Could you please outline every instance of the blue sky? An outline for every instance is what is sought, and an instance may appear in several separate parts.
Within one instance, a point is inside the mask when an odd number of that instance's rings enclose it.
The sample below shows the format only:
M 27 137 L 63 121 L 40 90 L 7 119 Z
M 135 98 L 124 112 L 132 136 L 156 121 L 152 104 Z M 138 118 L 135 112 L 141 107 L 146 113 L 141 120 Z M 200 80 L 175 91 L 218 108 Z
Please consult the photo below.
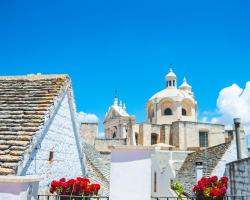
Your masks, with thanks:
M 138 1 L 99 1 L 93 0 L 89 1 L 79 0 L 66 1 L 62 0 L 47 0 L 39 1 L 29 0 L 17 1 L 1 0 L 0 5 L 0 75 L 12 75 L 32 73 L 56 74 L 67 73 L 72 78 L 78 111 L 94 113 L 102 120 L 108 107 L 113 102 L 114 90 L 118 89 L 118 95 L 127 105 L 128 112 L 137 116 L 139 122 L 145 120 L 145 105 L 148 98 L 165 87 L 164 77 L 172 63 L 180 83 L 185 75 L 193 87 L 198 103 L 201 118 L 204 111 L 213 112 L 216 108 L 216 101 L 220 90 L 235 83 L 244 88 L 250 74 L 250 1 L 215 1 L 211 0 L 207 1 L 171 1 L 167 0 L 151 1 L 144 0 Z

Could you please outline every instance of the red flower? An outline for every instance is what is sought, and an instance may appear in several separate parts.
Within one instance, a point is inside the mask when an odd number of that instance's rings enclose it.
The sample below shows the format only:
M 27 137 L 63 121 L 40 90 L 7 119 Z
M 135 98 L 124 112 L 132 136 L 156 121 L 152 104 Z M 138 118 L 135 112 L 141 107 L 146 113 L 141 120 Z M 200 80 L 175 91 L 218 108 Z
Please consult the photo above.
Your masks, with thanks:
M 198 196 L 202 198 L 209 197 L 213 198 L 224 197 L 226 193 L 228 186 L 228 178 L 226 177 L 222 177 L 219 181 L 217 176 L 214 176 L 209 178 L 203 177 L 199 182 L 198 180 L 198 185 L 197 185 L 193 187 L 193 192 Z M 209 195 L 208 193 L 207 195 L 207 191 L 210 191 Z M 210 196 L 207 196 L 208 195 Z
M 224 177 L 221 178 L 220 181 L 225 184 L 226 183 L 228 183 L 228 178 L 224 176 Z
M 212 188 L 210 194 L 211 197 L 219 197 L 220 195 L 220 191 L 217 189 L 216 188 Z
M 58 181 L 61 182 L 66 182 L 66 179 L 64 178 L 62 178 Z
M 218 177 L 217 176 L 213 176 L 213 178 L 212 176 L 210 180 L 213 182 L 217 182 L 218 181 Z
M 61 187 L 61 183 L 57 181 L 52 181 L 51 186 L 54 188 Z
M 85 189 L 85 193 L 89 194 L 93 191 L 92 190 L 91 186 L 87 186 Z
M 75 184 L 75 180 L 73 179 L 71 179 L 67 182 L 69 186 L 73 186 Z
M 100 190 L 100 185 L 98 184 L 92 184 L 91 186 L 90 180 L 87 178 L 78 177 L 75 179 L 71 179 L 67 181 L 66 180 L 65 178 L 62 178 L 58 181 L 53 180 L 51 183 L 50 192 L 51 193 L 52 193 L 56 192 L 57 194 L 68 195 L 83 195 L 81 194 L 88 195 L 98 195 L 98 191 Z

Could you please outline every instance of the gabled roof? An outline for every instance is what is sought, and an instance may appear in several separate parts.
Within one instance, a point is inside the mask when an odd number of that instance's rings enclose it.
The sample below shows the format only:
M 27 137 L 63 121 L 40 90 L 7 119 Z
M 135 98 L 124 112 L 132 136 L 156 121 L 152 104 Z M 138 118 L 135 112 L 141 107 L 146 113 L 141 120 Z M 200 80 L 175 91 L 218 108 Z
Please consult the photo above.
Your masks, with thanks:
M 181 183 L 187 193 L 191 193 L 191 191 L 194 185 L 197 184 L 196 175 L 196 163 L 198 162 L 202 162 L 203 170 L 203 175 L 206 176 L 211 176 L 212 173 L 216 167 L 223 156 L 230 147 L 231 146 L 231 142 L 227 142 L 229 143 L 224 143 L 216 146 L 210 147 L 206 149 L 198 151 L 188 154 L 182 166 L 178 172 L 175 180 Z
M 65 90 L 65 85 L 67 84 L 68 76 L 66 75 L 28 75 L 26 76 L 10 76 L 0 77 L 0 175 L 16 174 L 17 168 L 30 145 L 33 137 L 37 132 L 43 128 L 45 121 L 45 119 L 50 117 L 48 112 L 53 104 L 56 97 Z
M 113 117 L 129 117 L 129 115 L 126 110 L 124 110 L 121 106 L 115 105 L 111 105 L 113 106 L 110 106 L 108 111 L 105 117 L 104 122 L 108 120 L 110 120 L 108 119 L 112 116 Z M 116 116 L 113 116 L 114 115 Z

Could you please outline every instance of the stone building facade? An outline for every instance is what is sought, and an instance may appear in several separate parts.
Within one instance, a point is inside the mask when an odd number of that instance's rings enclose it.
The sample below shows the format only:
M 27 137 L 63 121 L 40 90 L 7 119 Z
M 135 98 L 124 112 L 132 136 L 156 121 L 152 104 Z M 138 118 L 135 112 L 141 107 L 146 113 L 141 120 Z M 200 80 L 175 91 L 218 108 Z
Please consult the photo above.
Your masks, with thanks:
M 231 195 L 248 197 L 246 199 L 250 198 L 250 157 L 244 159 L 235 161 L 227 164 L 226 167 L 226 176 L 229 177 L 229 189 L 228 193 Z
M 166 88 L 152 96 L 146 103 L 146 123 L 135 123 L 135 116 L 128 114 L 125 108 L 122 104 L 118 105 L 118 99 L 115 97 L 114 104 L 109 109 L 105 117 L 104 123 L 105 135 L 106 139 L 127 139 L 127 145 L 134 145 L 147 146 L 162 143 L 169 145 L 181 150 L 196 150 L 196 149 L 209 147 L 224 143 L 228 140 L 228 135 L 225 131 L 225 126 L 220 124 L 202 123 L 197 121 L 198 104 L 192 91 L 192 87 L 188 84 L 186 78 L 184 78 L 183 82 L 178 88 L 177 77 L 172 70 L 165 76 L 166 83 Z
M 53 179 L 60 179 L 61 177 L 70 178 L 85 175 L 84 155 L 80 138 L 76 117 L 76 111 L 72 87 L 70 78 L 66 75 L 30 75 L 26 76 L 0 77 L 0 171 L 0 175 L 37 175 L 42 178 L 40 185 L 40 190 L 47 190 L 50 183 Z

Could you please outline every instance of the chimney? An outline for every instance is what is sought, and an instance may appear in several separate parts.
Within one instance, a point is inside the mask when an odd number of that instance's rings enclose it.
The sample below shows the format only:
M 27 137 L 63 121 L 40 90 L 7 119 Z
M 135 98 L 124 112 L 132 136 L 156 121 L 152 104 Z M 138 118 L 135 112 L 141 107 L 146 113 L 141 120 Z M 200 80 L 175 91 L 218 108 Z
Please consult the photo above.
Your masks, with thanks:
M 240 130 L 241 122 L 240 118 L 235 118 L 234 121 L 235 128 L 236 138 L 237 154 L 237 158 L 238 160 L 242 159 L 242 148 L 241 143 Z

